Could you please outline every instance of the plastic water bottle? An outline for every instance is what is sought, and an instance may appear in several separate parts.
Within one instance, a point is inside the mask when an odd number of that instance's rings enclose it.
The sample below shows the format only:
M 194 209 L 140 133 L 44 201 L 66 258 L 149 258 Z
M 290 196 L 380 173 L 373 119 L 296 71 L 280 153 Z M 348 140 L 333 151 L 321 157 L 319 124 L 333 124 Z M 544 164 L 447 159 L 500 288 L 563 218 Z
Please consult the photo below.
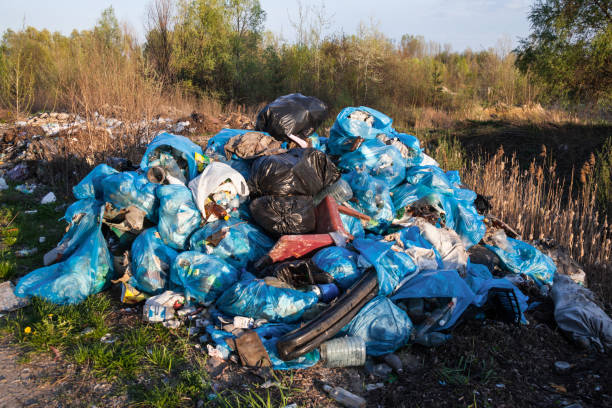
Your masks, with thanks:
M 353 193 L 351 188 L 349 184 L 344 179 L 340 178 L 334 183 L 330 185 L 318 193 L 313 199 L 314 204 L 317 205 L 328 195 L 335 199 L 337 203 L 341 203 L 345 202 L 349 200 L 353 197 Z
M 366 403 L 365 399 L 350 392 L 342 388 L 338 387 L 333 387 L 329 385 L 325 384 L 323 388 L 330 396 L 332 398 L 342 405 L 349 408 L 366 408 Z
M 333 339 L 323 343 L 320 347 L 321 359 L 323 360 L 326 367 L 364 366 L 366 359 L 366 348 L 364 340 L 359 337 L 346 336 L 341 338 Z

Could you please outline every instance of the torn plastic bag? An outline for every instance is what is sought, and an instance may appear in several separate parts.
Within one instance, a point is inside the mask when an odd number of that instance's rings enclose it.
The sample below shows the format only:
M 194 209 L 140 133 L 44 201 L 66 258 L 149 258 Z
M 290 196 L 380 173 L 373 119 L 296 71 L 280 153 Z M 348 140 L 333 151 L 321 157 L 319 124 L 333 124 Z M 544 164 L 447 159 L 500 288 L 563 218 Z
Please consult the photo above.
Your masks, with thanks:
M 374 139 L 379 133 L 392 133 L 392 119 L 378 111 L 367 107 L 362 106 L 357 108 L 353 107 L 348 107 L 342 110 L 338 115 L 330 131 L 330 136 L 328 142 L 328 149 L 331 154 L 336 155 L 341 155 L 354 150 L 358 145 L 358 139 Z
M 406 163 L 406 167 L 418 166 L 423 159 L 422 152 L 420 145 L 419 139 L 412 135 L 394 132 L 393 134 L 383 133 L 378 134 L 376 138 L 387 145 L 393 146 L 399 150 Z
M 202 171 L 207 161 L 200 146 L 183 136 L 166 133 L 159 133 L 148 146 L 140 164 L 141 169 L 145 171 L 152 165 L 160 165 L 152 163 L 160 152 L 165 152 L 170 153 L 183 172 L 184 178 L 188 181 L 196 177 L 198 173 Z
M 380 356 L 392 353 L 404 345 L 409 341 L 413 326 L 411 321 L 407 314 L 390 300 L 383 296 L 378 296 L 368 302 L 342 331 L 342 334 L 361 337 L 365 341 L 367 354 L 373 356 Z
M 429 223 L 425 219 L 418 217 L 414 217 L 400 224 L 405 227 L 411 227 L 416 226 L 419 230 L 421 234 L 436 250 L 441 258 L 444 269 L 456 269 L 461 275 L 465 275 L 468 259 L 468 255 L 464 245 L 461 239 L 456 232 L 447 228 L 437 228 Z
M 364 237 L 365 233 L 363 226 L 360 219 L 346 214 L 340 213 L 340 217 L 342 221 L 345 231 L 350 234 L 355 238 Z
M 249 207 L 252 217 L 259 226 L 269 233 L 276 237 L 287 234 L 296 235 L 309 233 L 314 231 L 316 227 L 315 210 L 314 204 L 311 196 L 264 196 L 251 201 Z
M 357 267 L 357 260 L 358 254 L 345 248 L 335 246 L 322 249 L 316 253 L 312 260 L 319 268 L 328 273 L 334 278 L 336 284 L 341 288 L 346 290 L 360 278 L 363 273 Z
M 375 268 L 377 272 L 379 290 L 378 295 L 388 296 L 393 293 L 401 282 L 414 277 L 417 272 L 417 267 L 410 256 L 402 252 L 397 252 L 392 249 L 392 244 L 365 238 L 353 240 L 353 245 L 366 260 Z
M 568 333 L 575 342 L 584 347 L 593 347 L 602 352 L 612 350 L 612 320 L 595 302 L 594 294 L 588 289 L 574 282 L 568 275 L 555 274 L 551 296 L 555 306 L 554 316 L 559 328 Z
M 503 267 L 507 270 L 516 274 L 524 274 L 530 277 L 539 285 L 547 284 L 551 286 L 556 269 L 555 265 L 551 258 L 544 254 L 534 247 L 524 242 L 507 237 L 502 230 L 497 230 L 493 236 L 496 245 L 485 245 L 485 247 L 495 253 L 499 258 Z
M 279 154 L 287 152 L 287 149 L 281 148 L 281 142 L 264 132 L 256 132 L 252 131 L 234 136 L 228 140 L 224 147 L 225 156 L 228 161 L 234 157 L 242 159 L 254 159 L 261 156 Z
M 358 172 L 354 171 L 341 177 L 348 182 L 353 192 L 354 198 L 357 202 L 351 204 L 359 211 L 371 217 L 371 219 L 363 228 L 378 233 L 384 231 L 391 223 L 394 217 L 395 213 L 394 207 L 388 187 L 384 181 L 375 178 L 363 172 Z
M 165 244 L 175 249 L 182 250 L 185 248 L 189 238 L 193 232 L 201 226 L 202 218 L 200 212 L 196 206 L 190 190 L 185 185 L 163 185 L 158 188 L 157 193 L 160 200 L 158 230 L 162 240 Z
M 256 130 L 268 132 L 271 136 L 282 139 L 291 135 L 296 136 L 304 140 L 310 136 L 323 122 L 328 116 L 327 106 L 322 101 L 314 97 L 309 96 L 305 96 L 299 93 L 295 93 L 279 97 L 267 105 L 258 113 L 255 126 Z
M 198 208 L 205 218 L 209 219 L 206 214 L 206 205 L 212 201 L 210 196 L 216 193 L 226 192 L 222 196 L 227 196 L 228 200 L 232 202 L 228 202 L 228 205 L 219 204 L 227 210 L 237 209 L 239 202 L 233 202 L 235 195 L 242 198 L 249 195 L 249 190 L 246 181 L 242 175 L 228 165 L 220 162 L 213 162 L 207 166 L 201 174 L 190 182 L 189 185 Z
M 266 235 L 257 227 L 245 221 L 235 218 L 231 218 L 228 220 L 219 220 L 207 224 L 202 228 L 194 232 L 189 241 L 189 248 L 193 251 L 197 251 L 214 255 L 239 269 L 246 267 L 257 260 L 268 252 L 274 246 L 274 241 Z
M 397 148 L 393 146 L 387 145 L 376 139 L 364 141 L 355 151 L 342 155 L 338 164 L 339 168 L 348 171 L 356 170 L 361 171 L 366 171 L 372 176 L 385 182 L 390 189 L 400 184 L 404 180 L 406 173 L 406 162 Z
M 131 248 L 131 277 L 129 283 L 136 288 L 150 294 L 158 294 L 167 289 L 170 268 L 174 260 L 178 254 L 174 249 L 164 244 L 156 227 L 145 230 L 134 241 Z
M 423 238 L 418 227 L 412 226 L 401 230 L 395 233 L 385 236 L 385 241 L 394 242 L 401 250 L 409 255 L 415 262 L 419 271 L 424 270 L 434 270 L 443 268 L 443 263 L 439 254 L 430 242 Z
M 194 298 L 196 301 L 207 305 L 212 303 L 238 280 L 240 276 L 240 272 L 232 266 L 213 255 L 209 255 L 191 251 L 187 251 L 178 255 L 173 262 L 170 272 L 170 276 L 172 284 L 184 289 L 186 299 Z
M 264 280 L 256 279 L 246 276 L 246 278 L 235 284 L 223 293 L 216 303 L 217 309 L 232 316 L 246 316 L 255 319 L 265 319 L 271 322 L 293 322 L 299 320 L 304 312 L 318 301 L 318 297 L 313 291 L 303 292 L 294 289 L 277 287 L 266 284 Z
M 37 296 L 56 304 L 73 304 L 81 302 L 91 295 L 99 292 L 106 288 L 113 276 L 113 262 L 100 228 L 103 206 L 100 206 L 96 215 L 98 223 L 97 227 L 89 230 L 87 234 L 81 241 L 77 249 L 64 261 L 38 269 L 21 278 L 15 290 L 15 295 L 21 297 Z
M 309 285 L 333 283 L 333 277 L 328 273 L 320 269 L 317 265 L 313 263 L 311 259 L 296 259 L 298 260 L 287 261 L 273 264 L 261 271 L 259 275 L 261 277 L 272 276 L 286 283 L 292 287 L 301 288 Z
M 253 162 L 251 169 L 251 176 L 249 180 L 249 186 L 254 196 L 271 195 L 281 196 L 294 195 L 315 195 L 321 190 L 337 181 L 340 175 L 336 167 L 326 154 L 313 148 L 301 149 L 290 149 L 287 153 L 277 155 L 260 157 Z
M 456 270 L 439 270 L 435 271 L 423 271 L 401 285 L 389 299 L 396 301 L 404 299 L 419 298 L 453 298 L 453 305 L 450 309 L 450 316 L 442 321 L 442 325 L 437 322 L 433 326 L 426 330 L 426 332 L 432 332 L 447 329 L 453 326 L 469 305 L 473 302 L 475 295 L 467 284 L 459 275 Z
M 156 194 L 157 184 L 150 183 L 144 174 L 132 171 L 113 174 L 104 178 L 102 185 L 104 201 L 111 203 L 118 210 L 131 206 L 135 206 L 146 212 L 148 219 L 154 222 L 158 221 L 157 214 L 158 200 Z
M 119 173 L 118 171 L 111 167 L 105 164 L 101 164 L 97 166 L 75 186 L 72 189 L 74 197 L 78 199 L 95 198 L 101 200 L 103 197 L 103 179 L 110 175 Z
M 508 280 L 504 278 L 495 278 L 485 265 L 475 264 L 469 263 L 467 269 L 467 274 L 464 279 L 475 295 L 472 304 L 477 307 L 481 307 L 485 305 L 489 299 L 489 292 L 493 289 L 509 289 L 513 291 L 518 301 L 520 317 L 520 321 L 525 322 L 523 314 L 527 309 L 528 305 L 527 303 L 528 299 L 517 287 Z

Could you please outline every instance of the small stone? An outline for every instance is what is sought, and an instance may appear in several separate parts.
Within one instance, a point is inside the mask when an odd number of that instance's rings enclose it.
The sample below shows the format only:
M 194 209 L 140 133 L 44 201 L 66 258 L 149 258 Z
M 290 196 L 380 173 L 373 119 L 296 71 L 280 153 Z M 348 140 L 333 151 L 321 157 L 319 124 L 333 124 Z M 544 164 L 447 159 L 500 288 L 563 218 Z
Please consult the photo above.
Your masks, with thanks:
M 571 369 L 572 367 L 570 363 L 563 361 L 556 361 L 554 364 L 554 368 L 556 373 L 560 374 L 564 374 L 568 373 Z

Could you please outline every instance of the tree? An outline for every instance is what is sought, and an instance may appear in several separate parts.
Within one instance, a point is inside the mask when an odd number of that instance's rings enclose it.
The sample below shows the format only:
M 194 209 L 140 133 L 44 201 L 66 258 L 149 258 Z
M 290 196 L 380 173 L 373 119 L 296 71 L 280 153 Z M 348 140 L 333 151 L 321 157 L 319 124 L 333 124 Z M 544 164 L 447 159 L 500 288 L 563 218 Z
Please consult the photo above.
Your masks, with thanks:
M 171 70 L 172 42 L 172 37 L 174 10 L 172 0 L 154 0 L 148 5 L 146 27 L 147 31 L 144 51 L 156 72 L 165 80 L 169 81 L 172 76 Z
M 531 23 L 532 32 L 530 36 L 521 40 L 517 51 L 517 65 L 523 72 L 532 71 L 551 90 L 550 95 L 573 101 L 588 102 L 612 101 L 612 2 L 608 0 L 538 0 L 530 10 L 529 19 Z

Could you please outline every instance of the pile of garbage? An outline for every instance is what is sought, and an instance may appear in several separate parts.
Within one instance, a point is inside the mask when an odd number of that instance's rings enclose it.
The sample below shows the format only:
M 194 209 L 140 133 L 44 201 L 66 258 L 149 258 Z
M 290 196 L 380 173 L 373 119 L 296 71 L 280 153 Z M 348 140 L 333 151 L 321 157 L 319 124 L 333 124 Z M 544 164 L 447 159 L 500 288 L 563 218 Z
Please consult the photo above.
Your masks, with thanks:
M 144 302 L 143 319 L 175 328 L 188 321 L 190 334 L 198 333 L 210 356 L 239 361 L 246 366 L 270 366 L 276 369 L 307 368 L 321 361 L 327 366 L 364 366 L 367 356 L 386 356 L 410 342 L 433 347 L 451 339 L 451 330 L 462 320 L 492 318 L 515 324 L 527 324 L 528 299 L 516 285 L 529 280 L 545 296 L 552 292 L 558 325 L 582 345 L 603 350 L 612 346 L 612 325 L 609 317 L 597 306 L 588 290 L 559 274 L 552 259 L 518 237 L 512 229 L 487 212 L 486 199 L 463 186 L 458 171 L 443 171 L 435 160 L 424 153 L 417 138 L 394 130 L 391 118 L 369 107 L 347 107 L 339 113 L 327 139 L 314 132 L 327 117 L 327 105 L 315 98 L 293 93 L 275 100 L 259 113 L 254 130 L 224 129 L 210 139 L 204 148 L 183 136 L 160 132 L 148 146 L 139 167 L 121 172 L 106 164 L 99 164 L 72 190 L 77 201 L 66 210 L 67 232 L 56 248 L 44 256 L 45 266 L 20 279 L 14 293 L 19 297 L 39 296 L 57 304 L 77 303 L 113 284 L 121 285 L 121 301 L 130 304 Z

